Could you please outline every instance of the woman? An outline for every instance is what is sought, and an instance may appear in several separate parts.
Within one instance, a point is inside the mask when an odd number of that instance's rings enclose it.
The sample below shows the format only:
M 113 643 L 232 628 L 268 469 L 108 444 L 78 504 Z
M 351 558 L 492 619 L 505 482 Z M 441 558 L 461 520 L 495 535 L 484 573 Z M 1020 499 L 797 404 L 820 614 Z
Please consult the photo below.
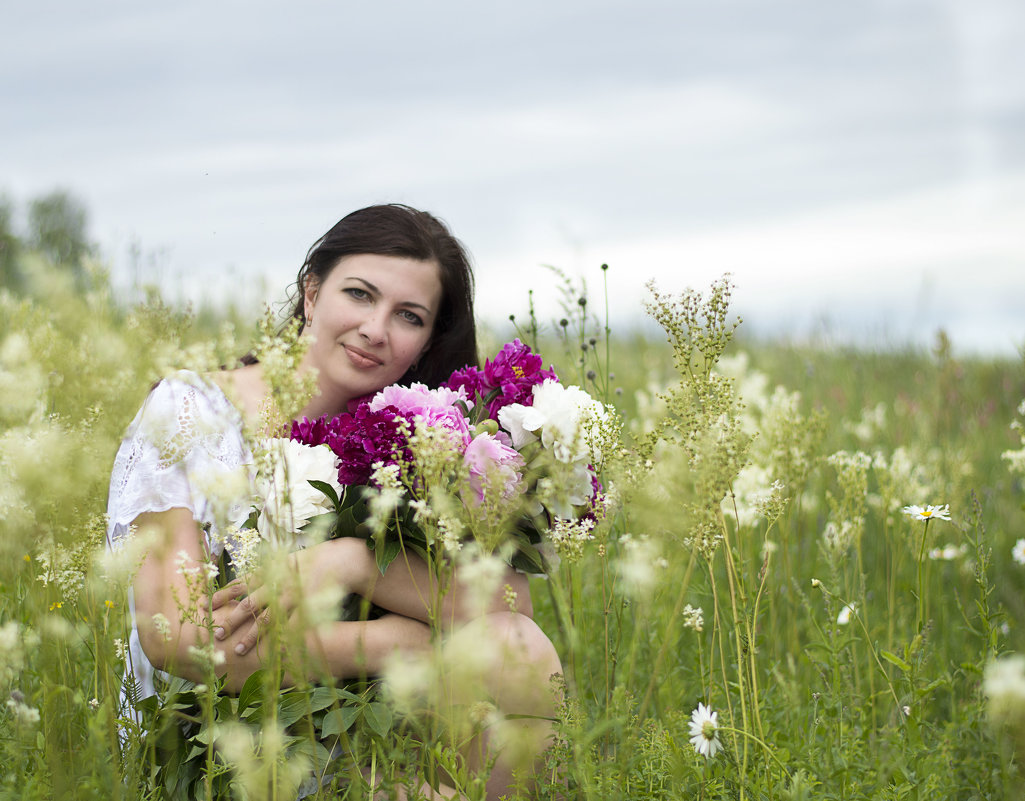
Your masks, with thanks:
M 238 692 L 247 677 L 271 659 L 259 639 L 269 615 L 266 588 L 232 585 L 212 596 L 196 590 L 197 578 L 219 557 L 225 526 L 245 519 L 250 507 L 245 493 L 226 499 L 209 487 L 226 485 L 252 462 L 242 433 L 244 425 L 256 428 L 270 395 L 261 364 L 255 363 L 210 377 L 214 383 L 185 372 L 158 384 L 131 425 L 114 466 L 109 507 L 109 541 L 117 547 L 137 531 L 151 532 L 134 585 L 132 662 L 144 695 L 151 693 L 154 669 L 202 682 L 213 664 L 229 690 Z M 435 217 L 405 206 L 385 205 L 359 210 L 341 220 L 311 248 L 298 276 L 293 312 L 309 345 L 298 371 L 303 376 L 316 370 L 316 391 L 300 415 L 311 419 L 344 412 L 352 401 L 396 382 L 422 381 L 435 386 L 464 364 L 476 362 L 471 270 L 461 245 Z M 415 556 L 395 560 L 382 576 L 365 541 L 342 537 L 292 554 L 296 594 L 309 597 L 333 585 L 361 595 L 388 613 L 368 622 L 341 621 L 303 631 L 308 653 L 308 678 L 377 675 L 396 652 L 418 652 L 429 645 L 429 618 L 464 627 L 502 647 L 501 669 L 492 670 L 488 692 L 501 709 L 504 700 L 522 707 L 506 711 L 550 717 L 553 703 L 543 684 L 561 669 L 554 647 L 531 619 L 532 611 L 525 577 L 510 571 L 504 580 L 516 594 L 513 608 L 500 594 L 471 614 L 462 603 L 458 575 L 450 592 L 438 599 L 428 566 Z M 492 797 L 506 791 L 512 770 L 499 755 L 487 787 Z M 287 614 L 302 598 L 275 599 L 277 614 Z M 535 721 L 522 724 L 544 736 L 544 725 Z

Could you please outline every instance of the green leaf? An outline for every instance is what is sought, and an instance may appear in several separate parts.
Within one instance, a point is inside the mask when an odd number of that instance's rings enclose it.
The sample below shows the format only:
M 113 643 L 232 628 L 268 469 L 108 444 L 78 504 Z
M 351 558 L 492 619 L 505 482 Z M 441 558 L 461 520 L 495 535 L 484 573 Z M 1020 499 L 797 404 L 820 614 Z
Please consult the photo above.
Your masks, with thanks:
M 234 719 L 237 715 L 236 705 L 237 701 L 235 697 L 227 695 L 221 695 L 215 705 L 216 712 L 218 717 L 224 719 Z
M 308 703 L 309 699 L 307 693 L 303 692 L 291 692 L 283 695 L 278 704 L 278 724 L 286 728 L 294 723 L 306 714 L 309 708 Z
M 510 561 L 511 566 L 526 573 L 546 573 L 545 569 L 543 559 L 538 549 L 531 544 L 522 541 L 518 543 L 518 550 L 514 552 Z
M 402 548 L 401 542 L 394 540 L 386 540 L 383 547 L 376 548 L 375 553 L 376 561 L 381 574 L 384 575 L 387 568 L 400 552 Z
M 339 694 L 335 689 L 330 687 L 318 686 L 312 690 L 309 696 L 310 700 L 310 707 L 311 711 L 316 712 L 325 709 L 335 703 L 339 696 Z
M 906 673 L 911 670 L 911 665 L 903 659 L 893 653 L 886 651 L 881 651 L 880 654 L 883 658 L 896 666 Z
M 340 505 L 340 500 L 333 486 L 326 482 L 312 479 L 307 481 L 312 487 L 322 492 L 330 499 L 337 510 Z
M 260 704 L 263 693 L 263 687 L 266 675 L 266 670 L 261 668 L 255 671 L 246 680 L 238 696 L 238 714 L 243 715 L 251 706 Z
M 321 732 L 322 737 L 337 736 L 351 728 L 360 715 L 361 710 L 360 706 L 346 705 L 332 710 L 325 715 L 322 725 Z
M 372 731 L 380 736 L 382 739 L 386 737 L 391 728 L 393 719 L 391 711 L 387 706 L 381 703 L 375 702 L 367 705 L 364 711 L 364 718 Z

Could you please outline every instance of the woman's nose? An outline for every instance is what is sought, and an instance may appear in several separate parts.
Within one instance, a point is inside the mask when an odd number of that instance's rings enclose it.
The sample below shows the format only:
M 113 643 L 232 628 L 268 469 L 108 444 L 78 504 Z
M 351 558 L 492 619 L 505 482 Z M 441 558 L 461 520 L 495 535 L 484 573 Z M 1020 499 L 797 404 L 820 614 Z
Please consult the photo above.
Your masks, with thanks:
M 359 334 L 371 344 L 380 344 L 385 340 L 387 331 L 386 322 L 386 317 L 382 312 L 375 308 L 367 313 L 359 327 Z

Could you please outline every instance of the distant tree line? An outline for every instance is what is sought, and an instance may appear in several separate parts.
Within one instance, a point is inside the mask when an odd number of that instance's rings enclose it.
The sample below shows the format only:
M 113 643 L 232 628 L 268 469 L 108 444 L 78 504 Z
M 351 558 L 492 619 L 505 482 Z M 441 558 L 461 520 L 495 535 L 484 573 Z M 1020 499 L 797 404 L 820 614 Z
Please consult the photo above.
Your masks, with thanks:
M 22 232 L 17 230 L 15 217 L 16 207 L 9 198 L 0 195 L 0 287 L 19 294 L 25 290 L 28 278 L 24 257 L 28 252 L 37 252 L 56 265 L 69 271 L 78 287 L 85 288 L 89 282 L 85 263 L 87 258 L 94 255 L 96 248 L 88 238 L 88 210 L 83 202 L 65 190 L 55 190 L 29 201 L 26 211 L 26 223 Z

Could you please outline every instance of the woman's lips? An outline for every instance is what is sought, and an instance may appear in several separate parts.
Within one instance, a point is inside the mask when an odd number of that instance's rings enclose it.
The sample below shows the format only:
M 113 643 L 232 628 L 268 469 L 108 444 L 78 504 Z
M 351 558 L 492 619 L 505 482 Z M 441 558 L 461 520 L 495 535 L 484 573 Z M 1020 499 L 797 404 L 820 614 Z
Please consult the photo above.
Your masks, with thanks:
M 382 360 L 360 349 L 346 344 L 344 347 L 350 359 L 357 367 L 364 368 L 370 368 L 379 366 L 383 364 Z

